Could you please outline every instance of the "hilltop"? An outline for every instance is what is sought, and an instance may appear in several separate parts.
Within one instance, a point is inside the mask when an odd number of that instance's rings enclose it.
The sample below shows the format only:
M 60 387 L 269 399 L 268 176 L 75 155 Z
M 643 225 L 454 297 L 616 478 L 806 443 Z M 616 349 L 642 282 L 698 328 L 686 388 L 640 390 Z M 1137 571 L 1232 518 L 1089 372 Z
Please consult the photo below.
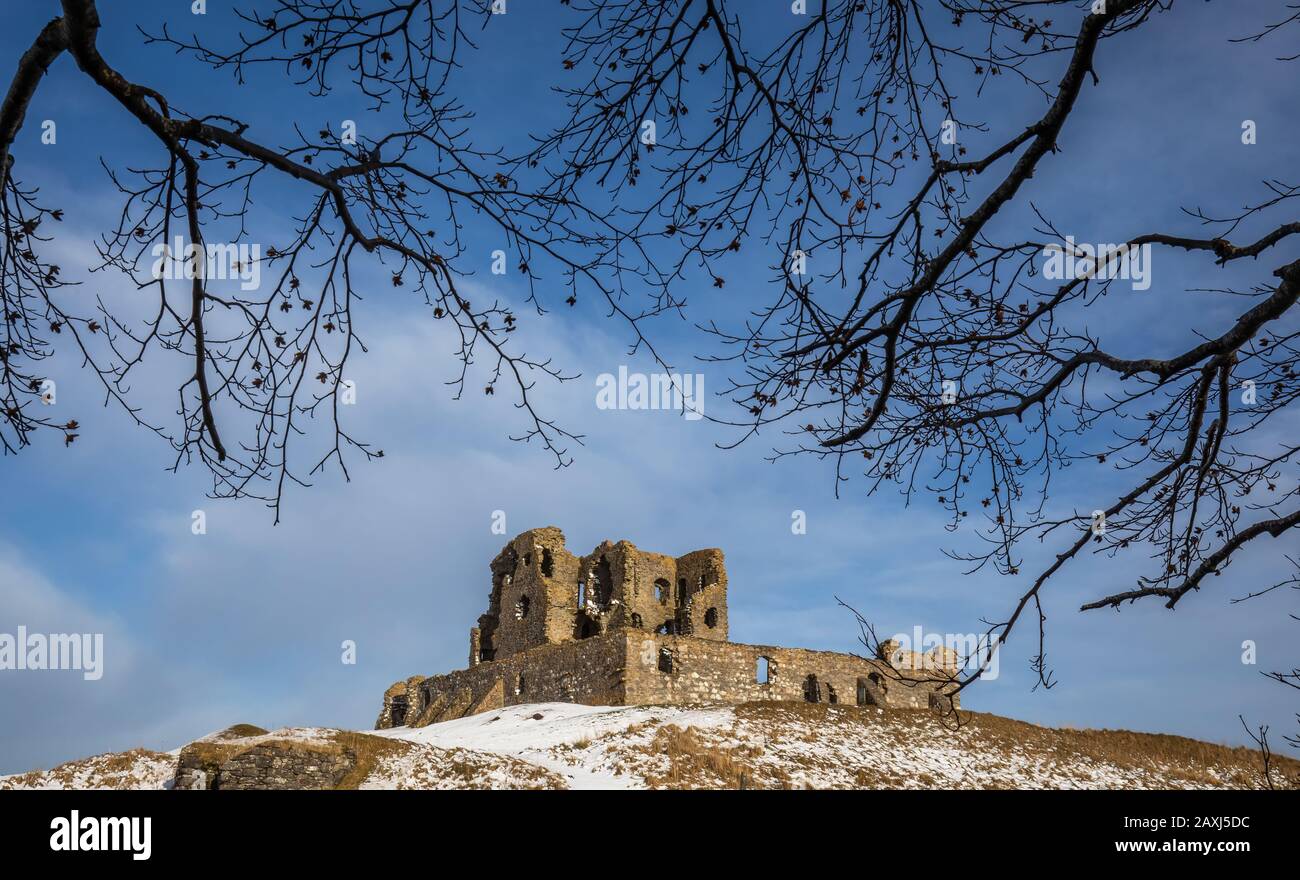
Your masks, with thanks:
M 364 733 L 325 728 L 288 728 L 269 732 L 250 725 L 237 725 L 168 753 L 136 750 L 73 761 L 54 768 L 0 778 L 0 789 L 212 787 L 303 787 L 380 789 L 789 788 L 948 788 L 1229 789 L 1262 787 L 1261 763 L 1257 752 L 1174 736 L 1107 730 L 1051 729 L 983 713 L 963 713 L 964 723 L 955 730 L 931 712 L 769 701 L 731 706 L 662 706 L 600 707 L 560 703 L 520 705 L 418 728 L 400 728 Z M 1300 762 L 1277 757 L 1272 776 L 1277 787 L 1300 788 Z

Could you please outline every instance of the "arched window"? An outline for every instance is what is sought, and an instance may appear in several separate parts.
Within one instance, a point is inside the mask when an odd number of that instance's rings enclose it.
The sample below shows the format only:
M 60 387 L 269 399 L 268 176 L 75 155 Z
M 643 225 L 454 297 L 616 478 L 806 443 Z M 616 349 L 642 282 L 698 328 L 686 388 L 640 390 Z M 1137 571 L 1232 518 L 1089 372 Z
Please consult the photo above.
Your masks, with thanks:
M 665 579 L 661 578 L 654 581 L 654 591 L 655 599 L 662 604 L 666 603 L 670 594 L 670 587 L 669 582 Z
M 716 607 L 711 607 L 706 612 L 704 618 L 705 625 L 709 628 L 715 628 L 717 624 L 717 620 L 718 616 Z
M 771 670 L 769 657 L 761 656 L 757 658 L 755 679 L 756 683 L 765 685 L 769 683 Z
M 810 673 L 805 680 L 804 687 L 804 700 L 811 703 L 818 703 L 821 699 L 821 689 L 817 677 Z

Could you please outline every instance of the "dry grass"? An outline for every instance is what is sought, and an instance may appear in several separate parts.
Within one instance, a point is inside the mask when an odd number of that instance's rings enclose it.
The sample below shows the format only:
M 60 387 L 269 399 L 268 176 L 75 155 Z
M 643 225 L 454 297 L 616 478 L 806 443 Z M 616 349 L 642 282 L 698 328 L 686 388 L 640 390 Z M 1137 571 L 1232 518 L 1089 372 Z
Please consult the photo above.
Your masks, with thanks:
M 703 744 L 699 732 L 693 727 L 682 728 L 675 725 L 666 725 L 657 731 L 646 752 L 653 755 L 664 755 L 668 764 L 664 773 L 649 772 L 645 777 L 646 784 L 652 788 L 684 789 L 713 788 L 736 789 L 754 787 L 755 773 L 745 759 L 755 757 L 759 750 L 752 747 L 727 747 Z
M 285 751 L 335 755 L 351 753 L 353 766 L 337 785 L 338 789 L 355 789 L 373 770 L 380 759 L 386 756 L 404 754 L 410 747 L 408 743 L 356 732 L 337 730 L 329 732 L 328 736 L 320 739 L 307 739 L 269 734 L 266 730 L 249 724 L 238 724 L 202 740 L 196 741 L 185 747 L 183 754 L 188 759 L 197 759 L 208 779 L 216 779 L 221 766 L 237 755 L 257 746 L 269 747 Z
M 1262 763 L 1257 751 L 1174 736 L 1121 730 L 1053 729 L 983 713 L 961 713 L 961 727 L 930 712 L 787 702 L 757 702 L 738 705 L 718 721 L 715 713 L 671 723 L 681 707 L 656 712 L 631 725 L 553 748 L 551 753 L 566 762 L 661 789 L 712 789 L 822 787 L 891 788 L 1020 788 L 1025 787 L 1262 788 Z M 520 758 L 461 748 L 444 749 L 365 733 L 324 729 L 268 733 L 261 728 L 241 723 L 190 745 L 184 751 L 215 779 L 221 765 L 237 754 L 259 745 L 290 751 L 349 756 L 351 767 L 335 788 L 566 788 L 569 780 L 544 766 Z M 43 787 L 158 788 L 176 767 L 173 756 L 136 750 L 72 761 L 52 769 L 0 779 L 0 788 Z M 1300 788 L 1300 760 L 1275 757 L 1272 782 L 1279 788 Z
M 128 789 L 148 786 L 148 782 L 140 773 L 149 764 L 174 764 L 174 758 L 168 754 L 144 749 L 134 749 L 123 753 L 108 753 L 64 763 L 49 770 L 39 770 L 0 779 L 0 790 L 40 787 L 75 788 L 86 779 L 92 779 L 97 788 Z
M 479 790 L 495 787 L 488 783 L 488 774 L 494 770 L 507 773 L 513 781 L 509 787 L 516 790 L 549 790 L 567 788 L 563 778 L 538 766 L 513 758 L 461 749 L 451 749 L 442 754 L 436 769 L 443 778 L 456 780 L 458 789 Z
M 738 718 L 769 722 L 783 721 L 793 718 L 798 720 L 814 722 L 824 721 L 832 712 L 841 717 L 851 717 L 856 716 L 865 721 L 873 714 L 872 710 L 859 710 L 819 703 L 784 701 L 755 701 L 738 705 L 735 710 Z
M 961 711 L 960 722 L 966 735 L 975 737 L 974 742 L 997 751 L 1010 752 L 1013 748 L 1065 767 L 1088 761 L 1110 764 L 1123 769 L 1143 770 L 1164 777 L 1199 785 L 1243 787 L 1262 786 L 1262 762 L 1257 749 L 1221 745 L 1173 735 L 1142 733 L 1125 730 L 1055 729 L 990 714 Z M 737 706 L 737 717 L 761 723 L 766 728 L 779 732 L 783 719 L 823 725 L 823 735 L 831 735 L 835 724 L 855 724 L 879 727 L 879 735 L 902 741 L 913 731 L 942 731 L 953 722 L 926 711 L 866 709 L 795 702 L 756 702 Z M 1279 788 L 1300 788 L 1300 760 L 1274 755 L 1271 780 Z M 890 786 L 896 782 L 868 767 L 855 772 L 858 783 L 866 786 Z
M 494 787 L 491 778 L 493 774 L 504 774 L 515 782 L 508 787 L 540 789 L 564 787 L 563 779 L 539 767 L 512 758 L 460 749 L 443 750 L 424 747 L 400 740 L 352 731 L 331 730 L 319 739 L 303 739 L 255 734 L 256 739 L 220 744 L 219 749 L 234 749 L 233 754 L 256 745 L 273 747 L 290 751 L 350 756 L 352 767 L 334 786 L 334 790 L 355 790 L 374 777 L 387 775 L 392 764 L 421 751 L 409 772 L 416 778 L 403 780 L 397 787 L 434 787 L 450 780 L 453 788 L 470 789 Z
M 237 742 L 221 742 L 208 740 L 192 742 L 182 749 L 181 756 L 188 763 L 196 763 L 209 782 L 215 779 L 223 763 L 252 746 L 241 745 Z
M 374 770 L 382 758 L 395 757 L 405 753 L 411 749 L 410 744 L 397 740 L 349 731 L 337 731 L 333 733 L 332 745 L 340 750 L 351 750 L 356 759 L 352 768 L 335 787 L 339 790 L 355 790 Z
M 196 761 L 208 780 L 215 779 L 221 765 L 235 755 L 251 747 L 252 743 L 245 743 L 241 741 L 254 737 L 265 736 L 269 731 L 251 724 L 239 723 L 187 745 L 182 749 L 182 756 L 188 761 Z
M 233 725 L 214 735 L 213 739 L 234 739 L 265 735 L 268 731 L 255 725 L 243 723 Z
M 1103 729 L 1052 729 L 990 714 L 962 712 L 963 719 L 984 736 L 1006 743 L 1017 743 L 1060 755 L 1065 760 L 1082 758 L 1165 774 L 1172 772 L 1189 781 L 1213 785 L 1248 785 L 1262 783 L 1262 763 L 1259 751 L 1246 747 L 1221 745 L 1174 735 Z M 1300 788 L 1300 761 L 1274 755 L 1272 773 L 1274 784 L 1280 787 Z

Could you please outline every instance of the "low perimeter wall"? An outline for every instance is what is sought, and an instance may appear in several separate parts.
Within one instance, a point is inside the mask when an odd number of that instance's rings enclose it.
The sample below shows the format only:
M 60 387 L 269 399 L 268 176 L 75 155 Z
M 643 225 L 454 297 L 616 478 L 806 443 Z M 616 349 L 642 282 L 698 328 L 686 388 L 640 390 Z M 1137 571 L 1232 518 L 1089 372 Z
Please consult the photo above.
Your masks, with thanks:
M 445 675 L 408 678 L 387 689 L 376 727 L 419 726 L 512 705 L 542 702 L 572 702 L 593 705 L 729 703 L 769 700 L 806 700 L 829 703 L 923 709 L 947 705 L 940 685 L 891 669 L 882 662 L 838 653 L 714 641 L 684 636 L 665 636 L 624 630 L 573 642 L 543 646 Z
M 938 688 L 934 683 L 908 677 L 880 662 L 847 654 L 791 648 L 712 642 L 693 638 L 629 634 L 629 655 L 634 661 L 627 664 L 626 690 L 630 704 L 733 703 L 768 700 L 804 700 L 852 705 L 874 705 L 903 708 L 929 708 Z

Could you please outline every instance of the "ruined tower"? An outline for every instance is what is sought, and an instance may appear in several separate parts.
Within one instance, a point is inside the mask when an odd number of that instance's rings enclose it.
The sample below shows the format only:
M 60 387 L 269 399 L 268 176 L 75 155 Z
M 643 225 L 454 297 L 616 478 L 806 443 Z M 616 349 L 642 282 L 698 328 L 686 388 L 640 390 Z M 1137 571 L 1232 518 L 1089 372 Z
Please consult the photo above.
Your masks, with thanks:
M 703 548 L 678 557 L 643 551 L 627 541 L 603 542 L 583 558 L 570 553 L 558 527 L 527 530 L 509 541 L 489 565 L 491 580 L 487 610 L 470 631 L 469 669 L 429 677 L 415 676 L 393 684 L 386 693 L 377 727 L 418 726 L 515 704 L 557 701 L 603 705 L 666 704 L 787 700 L 914 708 L 952 705 L 948 683 L 910 672 L 894 657 L 873 658 L 793 648 L 736 644 L 728 640 L 727 577 L 722 550 Z M 914 669 L 949 669 L 954 658 L 945 653 Z
M 628 541 L 604 542 L 588 555 L 579 558 L 568 551 L 559 528 L 550 527 L 528 530 L 510 541 L 490 564 L 492 580 L 488 609 L 470 633 L 470 665 L 501 659 L 541 645 L 579 641 L 620 629 L 644 630 L 662 635 L 685 635 L 720 641 L 727 641 L 726 576 L 722 552 L 716 549 L 698 550 L 677 558 L 639 550 Z

